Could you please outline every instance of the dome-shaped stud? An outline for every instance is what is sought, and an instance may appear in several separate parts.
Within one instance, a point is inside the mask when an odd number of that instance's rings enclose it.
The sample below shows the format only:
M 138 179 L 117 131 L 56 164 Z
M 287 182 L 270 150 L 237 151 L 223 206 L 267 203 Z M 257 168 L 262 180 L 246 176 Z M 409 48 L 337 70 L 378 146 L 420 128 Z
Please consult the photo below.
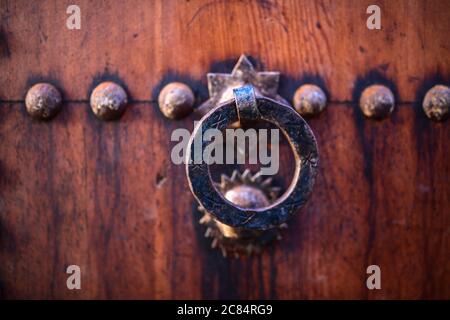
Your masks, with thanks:
M 427 117 L 435 121 L 442 121 L 446 119 L 449 115 L 450 111 L 450 88 L 446 86 L 442 85 L 436 85 L 427 92 L 423 101 L 423 109 Z
M 31 87 L 28 91 L 25 100 L 25 104 L 28 114 L 32 117 L 36 119 L 42 120 L 46 120 L 50 119 L 56 115 L 61 108 L 62 104 L 62 98 L 60 93 L 57 88 L 52 85 L 48 83 L 38 83 Z
M 164 116 L 170 119 L 181 119 L 189 115 L 193 111 L 194 101 L 195 100 L 194 95 L 191 89 L 185 84 L 177 82 L 173 82 L 166 85 L 161 91 L 158 98 L 159 107 Z
M 226 199 L 236 204 L 241 207 L 246 208 L 260 208 L 265 207 L 271 205 L 267 197 L 262 190 L 255 187 L 244 185 L 239 185 L 227 191 L 224 196 Z
M 247 230 L 240 228 L 234 228 L 223 223 L 217 220 L 201 206 L 199 208 L 203 215 L 199 222 L 208 228 L 205 233 L 205 238 L 212 238 L 211 248 L 219 248 L 224 256 L 231 256 L 238 257 L 241 255 L 248 255 L 260 253 L 263 247 L 275 240 L 281 240 L 281 230 L 287 228 L 286 223 L 265 231 L 257 230 Z M 248 168 L 242 174 L 236 169 L 230 177 L 222 173 L 220 181 L 216 185 L 219 192 L 229 201 L 243 208 L 263 208 L 268 206 L 277 200 L 280 193 L 280 188 L 274 185 L 272 177 L 266 178 L 258 174 L 252 174 Z
M 307 117 L 311 117 L 316 116 L 322 112 L 325 108 L 327 103 L 327 99 L 326 95 L 323 90 L 319 87 L 315 85 L 311 84 L 306 84 L 299 87 L 294 94 L 293 103 L 295 110 L 301 115 Z
M 127 95 L 124 89 L 119 85 L 113 82 L 103 82 L 96 87 L 93 91 L 90 98 L 90 102 L 91 108 L 93 112 L 99 119 L 106 120 L 114 120 L 120 118 L 124 112 L 126 108 L 128 102 Z
M 371 85 L 365 89 L 361 95 L 359 103 L 361 109 L 365 116 L 370 118 L 379 119 L 385 118 L 393 112 L 395 105 L 395 99 L 393 94 L 391 90 L 385 86 L 381 85 Z

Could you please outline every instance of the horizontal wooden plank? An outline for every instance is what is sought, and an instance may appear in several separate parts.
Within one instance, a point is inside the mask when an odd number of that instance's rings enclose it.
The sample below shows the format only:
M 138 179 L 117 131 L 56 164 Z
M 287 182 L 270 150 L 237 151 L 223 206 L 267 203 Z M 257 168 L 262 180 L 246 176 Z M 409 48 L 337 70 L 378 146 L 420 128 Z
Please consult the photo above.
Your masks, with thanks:
M 185 298 L 195 299 L 206 298 L 410 298 L 450 298 L 448 266 L 448 234 L 450 199 L 450 164 L 446 157 L 449 147 L 449 125 L 429 121 L 416 106 L 401 105 L 388 120 L 378 122 L 365 119 L 354 105 L 339 104 L 330 106 L 320 117 L 309 122 L 318 140 L 320 156 L 320 170 L 311 199 L 283 235 L 283 240 L 258 257 L 225 260 L 203 237 L 204 230 L 197 222 L 199 214 L 187 184 L 183 167 L 170 162 L 170 133 L 177 127 L 192 128 L 192 118 L 177 122 L 165 120 L 153 104 L 141 103 L 133 104 L 118 122 L 103 122 L 96 119 L 85 102 L 66 105 L 60 114 L 49 123 L 30 120 L 21 103 L 2 103 L 0 107 L 0 262 L 0 295 L 4 298 Z M 380 265 L 382 272 L 382 290 L 368 291 L 365 285 L 367 267 L 370 263 Z M 82 270 L 82 289 L 71 291 L 66 288 L 66 266 L 78 264 Z M 277 179 L 285 187 L 290 180 L 286 150 L 282 149 L 282 171 Z
M 161 84 L 171 80 L 185 81 L 193 87 L 199 100 L 207 99 L 206 73 L 212 71 L 229 72 L 241 53 L 250 54 L 264 70 L 280 70 L 283 75 L 280 93 L 290 101 L 298 84 L 312 81 L 320 84 L 328 91 L 331 101 L 349 101 L 354 99 L 354 92 L 368 82 L 379 81 L 391 84 L 400 102 L 416 101 L 423 96 L 422 88 L 432 83 L 450 81 L 449 1 L 376 1 L 382 11 L 382 30 L 368 30 L 366 26 L 366 9 L 373 1 L 366 0 L 324 1 L 291 0 L 281 1 L 216 1 L 204 0 L 182 1 L 144 1 L 140 0 L 76 1 L 81 9 L 81 30 L 67 30 L 66 25 L 68 1 L 15 1 L 1 0 L 0 13 L 1 24 L 0 49 L 0 99 L 9 101 L 23 99 L 30 84 L 43 80 L 55 83 L 62 89 L 67 100 L 87 100 L 94 84 L 103 79 L 115 79 L 125 84 L 132 98 L 138 100 L 154 101 Z

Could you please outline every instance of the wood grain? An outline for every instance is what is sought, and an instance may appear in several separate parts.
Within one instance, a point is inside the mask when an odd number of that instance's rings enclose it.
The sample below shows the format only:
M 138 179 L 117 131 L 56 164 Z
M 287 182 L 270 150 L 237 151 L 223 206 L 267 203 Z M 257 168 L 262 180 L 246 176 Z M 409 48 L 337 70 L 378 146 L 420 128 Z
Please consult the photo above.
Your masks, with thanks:
M 394 84 L 398 100 L 404 102 L 415 101 L 417 93 L 423 83 L 430 80 L 450 81 L 450 43 L 448 35 L 450 31 L 450 1 L 435 0 L 431 1 L 376 1 L 382 11 L 382 30 L 368 30 L 366 26 L 366 9 L 372 2 L 367 0 L 323 1 L 292 0 L 286 1 L 228 1 L 220 0 L 166 1 L 120 0 L 100 1 L 81 0 L 77 2 L 82 11 L 81 30 L 67 30 L 66 25 L 66 10 L 72 1 L 13 1 L 1 0 L 0 12 L 2 57 L 0 61 L 0 97 L 4 100 L 22 100 L 30 83 L 42 80 L 51 80 L 63 89 L 67 100 L 87 100 L 93 84 L 103 77 L 117 78 L 126 84 L 134 100 L 155 100 L 154 92 L 162 82 L 172 78 L 188 81 L 201 99 L 206 99 L 206 73 L 212 71 L 229 71 L 241 53 L 246 53 L 256 59 L 267 70 L 280 70 L 283 76 L 281 93 L 290 100 L 298 84 L 305 81 L 315 81 L 325 86 L 332 101 L 351 101 L 353 90 L 363 79 L 388 80 Z
M 426 89 L 437 83 L 450 81 L 449 1 L 376 1 L 382 9 L 382 31 L 368 31 L 365 10 L 371 1 L 223 1 L 219 0 L 167 1 L 78 1 L 82 11 L 82 30 L 70 31 L 65 28 L 67 1 L 0 1 L 0 298 L 83 299 L 212 299 L 216 298 L 331 299 L 450 299 L 449 259 L 450 165 L 448 158 L 450 130 L 448 122 L 434 123 L 426 118 L 419 106 Z M 200 214 L 188 187 L 183 166 L 172 165 L 170 134 L 176 128 L 193 129 L 194 115 L 182 121 L 169 121 L 162 116 L 154 102 L 161 85 L 174 80 L 186 82 L 194 89 L 199 102 L 207 98 L 206 72 L 229 72 L 242 52 L 252 56 L 261 69 L 282 71 L 280 93 L 289 100 L 300 83 L 312 81 L 324 87 L 331 102 L 323 115 L 309 121 L 318 141 L 320 160 L 319 173 L 311 199 L 283 235 L 283 240 L 258 257 L 227 260 L 202 237 L 205 231 L 197 222 Z M 115 122 L 102 122 L 94 117 L 87 103 L 92 87 L 103 79 L 117 80 L 128 90 L 132 102 L 122 118 Z M 42 80 L 53 82 L 63 91 L 65 102 L 62 112 L 50 122 L 36 122 L 27 115 L 22 101 L 29 85 Z M 393 88 L 399 102 L 393 114 L 383 122 L 364 119 L 355 102 L 359 91 L 366 85 L 379 80 Z M 382 269 L 382 290 L 369 291 L 366 287 L 366 267 L 377 263 Z M 66 289 L 66 266 L 76 264 L 82 268 L 82 291 Z M 279 183 L 286 188 L 293 171 L 290 152 L 283 145 Z
M 1 295 L 7 298 L 268 298 L 406 298 L 449 298 L 448 253 L 449 183 L 450 165 L 446 158 L 450 134 L 448 125 L 432 123 L 410 105 L 401 106 L 387 121 L 373 122 L 362 118 L 360 111 L 351 105 L 333 105 L 318 118 L 310 122 L 318 140 L 321 158 L 319 175 L 310 201 L 284 234 L 284 239 L 260 257 L 236 260 L 223 259 L 220 253 L 210 249 L 197 222 L 199 215 L 187 185 L 183 167 L 170 164 L 170 131 L 177 127 L 192 128 L 192 119 L 176 122 L 164 120 L 154 104 L 132 104 L 120 121 L 107 123 L 96 120 L 86 104 L 69 104 L 52 122 L 42 123 L 31 120 L 20 103 L 4 103 L 0 109 L 0 197 L 1 201 L 0 264 Z M 366 269 L 369 264 L 379 264 L 382 270 L 382 290 L 371 292 L 365 288 Z M 72 263 L 82 267 L 82 291 L 67 291 L 65 268 Z M 281 181 L 290 181 L 286 173 L 290 163 L 282 163 Z

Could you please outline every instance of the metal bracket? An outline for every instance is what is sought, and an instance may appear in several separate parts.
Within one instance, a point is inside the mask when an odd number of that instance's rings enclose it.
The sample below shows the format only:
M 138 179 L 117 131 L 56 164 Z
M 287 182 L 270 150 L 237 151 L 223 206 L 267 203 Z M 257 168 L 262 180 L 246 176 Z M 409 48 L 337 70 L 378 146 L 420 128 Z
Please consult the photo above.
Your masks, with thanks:
M 280 103 L 290 106 L 288 102 L 278 94 L 280 72 L 260 72 L 256 71 L 253 65 L 245 55 L 241 55 L 238 61 L 230 74 L 218 73 L 207 73 L 208 87 L 210 98 L 195 110 L 199 115 L 203 116 L 219 104 L 225 102 L 234 98 L 233 90 L 246 85 L 252 85 L 255 90 L 256 97 L 268 97 Z

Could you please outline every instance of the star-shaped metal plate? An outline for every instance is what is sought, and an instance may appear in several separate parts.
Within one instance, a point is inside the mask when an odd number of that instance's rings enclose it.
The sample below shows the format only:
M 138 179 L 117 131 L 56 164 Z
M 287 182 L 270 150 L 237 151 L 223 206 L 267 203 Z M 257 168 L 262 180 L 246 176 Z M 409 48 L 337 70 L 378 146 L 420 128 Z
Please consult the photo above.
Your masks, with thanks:
M 290 105 L 287 101 L 277 94 L 278 91 L 280 72 L 257 72 L 253 65 L 245 55 L 241 55 L 237 63 L 230 74 L 218 73 L 208 73 L 207 77 L 208 81 L 208 86 L 210 98 L 197 109 L 197 113 L 203 116 L 217 105 L 233 98 L 233 89 L 244 85 L 251 84 L 255 89 L 256 94 L 260 96 L 264 96 L 275 100 L 283 104 Z

